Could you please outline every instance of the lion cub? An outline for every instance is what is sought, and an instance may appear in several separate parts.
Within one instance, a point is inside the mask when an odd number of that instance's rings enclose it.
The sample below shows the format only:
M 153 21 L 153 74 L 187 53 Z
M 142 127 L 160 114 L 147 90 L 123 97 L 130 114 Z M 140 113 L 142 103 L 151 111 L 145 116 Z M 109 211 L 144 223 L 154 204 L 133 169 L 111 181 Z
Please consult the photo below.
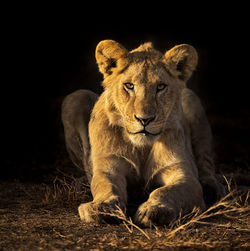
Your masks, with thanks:
M 135 214 L 135 221 L 142 226 L 165 225 L 176 219 L 180 212 L 188 214 L 194 207 L 205 208 L 203 189 L 205 194 L 213 195 L 216 200 L 221 194 L 220 186 L 215 177 L 211 146 L 211 130 L 204 111 L 199 99 L 191 90 L 186 88 L 186 82 L 190 77 L 197 64 L 198 57 L 196 51 L 192 46 L 185 44 L 176 46 L 163 54 L 153 48 L 152 43 L 146 43 L 129 52 L 120 44 L 112 40 L 104 40 L 99 43 L 96 49 L 96 58 L 99 69 L 104 77 L 103 84 L 104 90 L 99 98 L 95 93 L 85 90 L 79 90 L 67 96 L 62 104 L 62 120 L 64 125 L 66 144 L 67 149 L 74 164 L 80 167 L 84 166 L 90 184 L 93 197 L 93 202 L 81 204 L 78 209 L 81 219 L 86 222 L 102 221 L 104 212 L 112 213 L 119 206 L 125 213 L 129 198 L 134 196 L 142 183 L 146 194 L 146 199 L 138 208 Z M 138 195 L 137 202 L 141 200 Z

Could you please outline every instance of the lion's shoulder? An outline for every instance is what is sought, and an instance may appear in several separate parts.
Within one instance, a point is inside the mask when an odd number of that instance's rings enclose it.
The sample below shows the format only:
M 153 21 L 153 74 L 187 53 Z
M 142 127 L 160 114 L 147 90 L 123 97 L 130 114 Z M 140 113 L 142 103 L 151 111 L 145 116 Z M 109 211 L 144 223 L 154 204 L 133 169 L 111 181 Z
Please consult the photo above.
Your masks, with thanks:
M 193 120 L 195 116 L 196 117 L 200 117 L 203 113 L 204 115 L 204 110 L 199 97 L 195 94 L 195 92 L 188 88 L 184 88 L 182 92 L 182 106 L 185 117 L 189 120 Z

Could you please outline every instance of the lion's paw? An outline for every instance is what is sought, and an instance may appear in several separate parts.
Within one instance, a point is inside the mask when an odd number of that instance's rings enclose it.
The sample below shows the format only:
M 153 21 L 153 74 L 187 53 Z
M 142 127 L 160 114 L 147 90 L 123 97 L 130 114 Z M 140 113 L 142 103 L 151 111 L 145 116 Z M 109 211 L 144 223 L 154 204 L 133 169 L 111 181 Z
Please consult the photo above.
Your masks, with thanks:
M 82 221 L 90 223 L 91 222 L 95 222 L 100 223 L 104 221 L 104 222 L 111 223 L 116 222 L 118 218 L 117 216 L 120 208 L 124 213 L 125 209 L 125 204 L 121 203 L 116 200 L 111 200 L 107 202 L 106 201 L 102 202 L 94 202 L 84 203 L 79 206 L 78 209 L 79 214 Z
M 171 208 L 164 204 L 158 203 L 160 204 L 153 204 L 147 201 L 148 202 L 143 203 L 138 209 L 135 216 L 135 220 L 138 225 L 141 225 L 146 227 L 150 227 L 153 225 L 167 225 L 169 224 L 177 218 L 177 214 L 174 209 Z

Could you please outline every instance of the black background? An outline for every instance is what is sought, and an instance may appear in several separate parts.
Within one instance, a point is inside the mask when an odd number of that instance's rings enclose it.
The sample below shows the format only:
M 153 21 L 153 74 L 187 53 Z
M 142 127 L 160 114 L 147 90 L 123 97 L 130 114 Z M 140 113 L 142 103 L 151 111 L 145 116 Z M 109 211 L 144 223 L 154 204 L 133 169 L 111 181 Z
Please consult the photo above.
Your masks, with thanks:
M 143 42 L 152 41 L 156 49 L 163 52 L 175 45 L 183 43 L 189 43 L 197 49 L 199 56 L 199 64 L 188 84 L 201 98 L 204 105 L 209 114 L 215 113 L 224 115 L 237 114 L 245 114 L 239 116 L 249 116 L 249 88 L 248 49 L 249 51 L 247 20 L 244 10 L 244 6 L 221 6 L 202 6 L 192 12 L 180 7 L 171 8 L 167 5 L 145 6 L 140 6 L 136 9 L 127 3 L 122 3 L 115 9 L 110 5 L 100 6 L 95 1 L 92 6 L 21 6 L 9 7 L 4 18 L 2 33 L 2 43 L 3 67 L 1 99 L 2 103 L 1 110 L 1 141 L 3 158 L 2 171 L 7 175 L 18 176 L 22 169 L 36 168 L 53 163 L 58 156 L 58 151 L 64 144 L 62 126 L 60 120 L 60 107 L 63 97 L 73 91 L 82 88 L 90 89 L 98 93 L 102 91 L 100 84 L 102 77 L 97 68 L 94 55 L 96 46 L 102 39 L 112 39 L 121 43 L 129 50 L 137 47 Z

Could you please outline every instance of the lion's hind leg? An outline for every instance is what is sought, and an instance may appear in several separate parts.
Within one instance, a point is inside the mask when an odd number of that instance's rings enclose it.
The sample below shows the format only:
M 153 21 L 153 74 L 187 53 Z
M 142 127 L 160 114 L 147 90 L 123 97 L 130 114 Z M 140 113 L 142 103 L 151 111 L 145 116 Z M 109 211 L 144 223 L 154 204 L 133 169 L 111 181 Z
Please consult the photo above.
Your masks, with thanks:
M 62 121 L 64 128 L 65 141 L 67 150 L 72 161 L 77 167 L 82 168 L 84 167 L 87 177 L 89 181 L 91 180 L 92 172 L 89 165 L 89 154 L 90 148 L 88 134 L 88 125 L 93 107 L 98 97 L 97 94 L 87 90 L 78 90 L 66 96 L 62 104 Z
M 206 114 L 198 97 L 192 91 L 188 89 L 184 89 L 182 96 L 182 104 L 185 118 L 190 129 L 192 148 L 198 170 L 199 180 L 202 186 L 203 190 L 204 198 L 207 205 L 213 203 L 224 195 L 225 192 L 223 187 L 218 181 L 215 172 L 215 167 L 213 159 L 212 140 L 212 134 L 210 126 L 206 116 Z

